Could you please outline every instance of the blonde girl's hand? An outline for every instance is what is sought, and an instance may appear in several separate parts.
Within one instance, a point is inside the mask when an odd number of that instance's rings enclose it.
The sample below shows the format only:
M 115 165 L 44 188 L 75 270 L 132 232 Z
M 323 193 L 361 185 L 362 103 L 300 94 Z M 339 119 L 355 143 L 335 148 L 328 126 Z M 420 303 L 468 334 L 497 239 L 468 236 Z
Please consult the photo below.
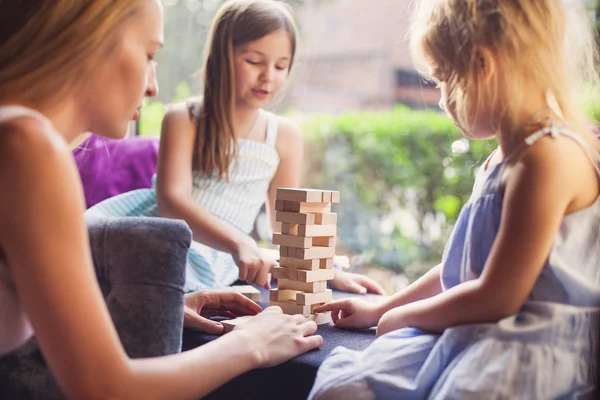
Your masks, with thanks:
M 374 294 L 385 295 L 383 287 L 378 283 L 365 275 L 347 272 L 335 269 L 334 279 L 329 282 L 330 286 L 334 289 L 347 292 L 361 294 L 365 294 L 369 293 Z
M 259 367 L 272 367 L 322 345 L 323 341 L 322 337 L 314 334 L 318 328 L 314 321 L 308 321 L 301 315 L 291 315 L 283 314 L 280 307 L 269 307 L 261 313 L 235 328 L 233 332 L 247 336 L 247 343 L 252 343 Z
M 382 315 L 377 326 L 377 331 L 376 336 L 379 337 L 387 333 L 403 328 L 407 326 L 405 315 L 403 307 L 398 307 L 388 311 Z
M 278 263 L 265 252 L 262 252 L 255 242 L 249 239 L 239 244 L 232 255 L 236 264 L 239 269 L 239 279 L 248 283 L 264 287 L 270 290 L 270 275 L 271 269 Z
M 315 309 L 315 312 L 320 312 L 331 311 L 331 316 L 334 323 L 337 327 L 355 329 L 364 329 L 372 327 L 378 324 L 380 318 L 383 313 L 380 305 L 368 302 L 362 299 L 354 297 L 343 299 L 329 303 Z
M 184 318 L 184 326 L 198 329 L 208 333 L 217 335 L 223 333 L 223 327 L 221 323 L 208 319 L 214 316 L 221 316 L 233 318 L 244 315 L 255 315 L 263 309 L 257 304 L 241 294 L 232 292 L 215 290 L 204 290 L 185 295 Z

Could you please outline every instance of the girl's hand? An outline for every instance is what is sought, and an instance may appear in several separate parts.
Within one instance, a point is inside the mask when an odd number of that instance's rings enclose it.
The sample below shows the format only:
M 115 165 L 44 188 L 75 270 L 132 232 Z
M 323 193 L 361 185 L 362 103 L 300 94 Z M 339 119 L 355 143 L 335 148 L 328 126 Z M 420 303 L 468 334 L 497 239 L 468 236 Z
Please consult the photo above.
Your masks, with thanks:
M 372 279 L 364 275 L 346 272 L 341 270 L 335 270 L 334 279 L 329 282 L 330 286 L 334 289 L 342 291 L 360 294 L 365 294 L 370 293 L 374 294 L 385 295 L 383 287 Z
M 273 258 L 269 256 L 267 252 L 261 251 L 254 241 L 248 239 L 241 242 L 232 254 L 235 262 L 239 269 L 239 279 L 248 283 L 264 287 L 270 290 L 270 271 L 277 263 Z
M 377 331 L 376 336 L 379 337 L 389 332 L 406 327 L 405 315 L 404 311 L 402 307 L 398 307 L 390 310 L 382 315 L 377 326 Z
M 322 345 L 323 341 L 322 336 L 314 335 L 318 327 L 314 321 L 308 321 L 301 315 L 291 315 L 283 314 L 281 308 L 276 306 L 267 308 L 260 314 L 235 328 L 233 332 L 246 335 L 246 342 L 254 348 L 255 354 L 259 367 L 272 367 Z
M 359 298 L 348 298 L 329 303 L 315 309 L 315 312 L 320 312 L 331 311 L 332 320 L 337 327 L 344 328 L 364 329 L 377 325 L 380 318 L 383 313 L 380 305 L 371 303 Z
M 184 319 L 184 326 L 198 329 L 211 334 L 219 334 L 223 333 L 223 327 L 221 323 L 207 319 L 213 316 L 224 316 L 234 318 L 243 315 L 255 315 L 263 309 L 260 306 L 241 294 L 229 292 L 221 292 L 217 290 L 208 290 L 187 294 L 185 296 Z

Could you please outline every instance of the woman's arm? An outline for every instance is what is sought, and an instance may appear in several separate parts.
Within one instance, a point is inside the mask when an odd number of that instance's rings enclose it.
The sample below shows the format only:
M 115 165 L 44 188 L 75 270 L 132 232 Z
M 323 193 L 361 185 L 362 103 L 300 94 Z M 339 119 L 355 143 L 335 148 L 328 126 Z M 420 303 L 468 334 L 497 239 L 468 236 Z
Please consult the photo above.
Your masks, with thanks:
M 124 352 L 105 305 L 92 265 L 86 226 L 83 219 L 84 205 L 78 174 L 66 144 L 38 121 L 27 120 L 14 123 L 12 127 L 3 129 L 0 139 L 0 244 L 10 267 L 18 295 L 33 326 L 44 356 L 61 387 L 69 398 L 103 399 L 110 398 L 198 398 L 236 376 L 252 368 L 277 363 L 320 345 L 322 339 L 318 336 L 306 337 L 316 330 L 316 325 L 293 320 L 276 309 L 259 315 L 247 327 L 207 345 L 186 353 L 155 359 L 129 360 Z M 227 362 L 228 356 L 236 356 L 236 363 Z
M 493 322 L 516 313 L 527 299 L 545 263 L 564 215 L 590 205 L 598 197 L 598 182 L 593 168 L 577 144 L 566 138 L 544 139 L 528 150 L 514 167 L 506 184 L 501 221 L 498 234 L 480 279 L 465 282 L 428 299 L 411 303 L 388 312 L 380 321 L 380 334 L 408 325 L 434 332 L 441 332 L 447 327 L 469 323 Z

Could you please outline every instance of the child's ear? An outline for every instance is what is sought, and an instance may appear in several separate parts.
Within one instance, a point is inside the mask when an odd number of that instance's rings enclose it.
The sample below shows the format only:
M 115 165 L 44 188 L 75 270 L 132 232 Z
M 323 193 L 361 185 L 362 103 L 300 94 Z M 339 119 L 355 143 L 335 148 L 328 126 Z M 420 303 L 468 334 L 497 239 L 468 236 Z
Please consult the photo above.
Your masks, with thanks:
M 497 63 L 493 53 L 489 49 L 482 47 L 477 47 L 475 51 L 475 61 L 477 64 L 478 70 L 482 77 L 484 83 L 488 83 L 496 72 Z

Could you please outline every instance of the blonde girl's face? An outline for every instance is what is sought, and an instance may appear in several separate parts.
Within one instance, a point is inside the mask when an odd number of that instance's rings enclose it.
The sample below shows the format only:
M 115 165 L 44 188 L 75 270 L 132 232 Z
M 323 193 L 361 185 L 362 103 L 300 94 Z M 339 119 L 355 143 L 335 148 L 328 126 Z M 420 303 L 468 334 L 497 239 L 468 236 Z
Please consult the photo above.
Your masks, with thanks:
M 467 101 L 463 100 L 459 107 L 465 107 L 467 117 L 466 126 L 463 125 L 458 117 L 458 109 L 457 100 L 450 94 L 451 90 L 447 82 L 440 80 L 436 80 L 441 93 L 439 105 L 453 121 L 456 126 L 462 131 L 464 136 L 470 139 L 487 139 L 495 135 L 491 126 L 491 116 L 494 115 L 493 105 L 489 104 L 481 112 L 476 112 L 473 104 L 477 104 L 477 95 L 470 90 L 467 94 Z M 457 90 L 462 91 L 462 89 Z
M 243 106 L 255 108 L 263 107 L 274 99 L 284 86 L 288 77 L 292 59 L 292 44 L 289 34 L 285 31 L 279 30 L 254 41 L 239 46 L 234 50 L 235 86 L 235 102 L 237 106 Z
M 158 92 L 154 58 L 163 43 L 163 10 L 159 0 L 145 0 L 141 6 L 140 10 L 128 20 L 119 36 L 115 47 L 96 69 L 96 73 L 85 88 L 83 102 L 89 125 L 89 130 L 104 136 L 116 138 L 123 137 L 127 131 L 128 123 L 133 119 L 139 118 L 139 112 L 144 96 L 154 97 Z

